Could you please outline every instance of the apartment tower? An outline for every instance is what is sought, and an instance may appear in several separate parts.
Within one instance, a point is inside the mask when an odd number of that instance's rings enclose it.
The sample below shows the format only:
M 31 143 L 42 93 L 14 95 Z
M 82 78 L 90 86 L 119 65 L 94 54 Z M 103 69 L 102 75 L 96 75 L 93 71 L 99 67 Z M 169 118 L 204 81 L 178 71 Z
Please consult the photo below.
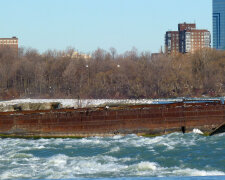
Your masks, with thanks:
M 196 24 L 192 24 L 182 23 L 183 24 L 178 24 L 178 31 L 167 31 L 165 37 L 165 50 L 166 54 L 186 53 L 193 52 L 199 49 L 204 48 L 209 48 L 211 45 L 211 35 L 209 31 L 207 30 L 196 29 Z

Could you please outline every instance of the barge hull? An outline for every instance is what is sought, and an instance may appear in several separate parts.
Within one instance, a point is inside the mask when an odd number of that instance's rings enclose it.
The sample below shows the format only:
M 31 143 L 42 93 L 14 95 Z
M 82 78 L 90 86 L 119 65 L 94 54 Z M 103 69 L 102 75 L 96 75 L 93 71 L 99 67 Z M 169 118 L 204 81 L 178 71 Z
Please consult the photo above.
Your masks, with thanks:
M 60 109 L 37 111 L 0 112 L 0 133 L 2 136 L 27 137 L 77 137 L 100 136 L 109 136 L 117 134 L 122 134 L 159 135 L 173 132 L 190 131 L 197 128 L 206 133 L 210 133 L 214 129 L 225 122 L 225 105 L 217 102 L 211 102 L 209 103 L 179 103 L 165 104 L 139 105 L 119 107 L 82 109 Z

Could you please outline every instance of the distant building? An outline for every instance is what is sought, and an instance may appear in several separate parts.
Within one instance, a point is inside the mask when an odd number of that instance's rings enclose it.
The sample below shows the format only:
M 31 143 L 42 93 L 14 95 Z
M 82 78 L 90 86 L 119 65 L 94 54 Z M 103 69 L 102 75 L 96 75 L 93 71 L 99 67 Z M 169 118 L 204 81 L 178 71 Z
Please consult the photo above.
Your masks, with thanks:
M 163 53 L 152 53 L 151 56 L 151 60 L 159 59 L 164 57 L 166 55 Z
M 82 59 L 87 60 L 91 59 L 91 55 L 87 54 L 80 53 L 76 51 L 72 51 L 72 52 L 67 53 L 69 52 L 65 53 L 65 52 L 61 55 L 64 57 L 68 57 L 72 59 Z
M 151 53 L 151 59 L 153 60 L 154 59 L 158 59 L 164 57 L 165 55 L 163 51 L 162 46 L 161 47 L 161 48 L 159 52 L 157 53 Z
M 205 30 L 185 30 L 180 33 L 180 47 L 179 52 L 184 53 L 194 52 L 195 50 L 205 48 L 210 48 L 211 40 L 211 36 L 209 31 Z
M 90 59 L 91 57 L 91 56 L 87 54 L 83 54 L 76 51 L 74 53 L 73 51 L 71 58 L 81 58 L 87 60 L 85 59 Z
M 165 53 L 167 54 L 186 53 L 193 52 L 197 50 L 198 49 L 205 48 L 209 48 L 211 45 L 211 35 L 209 31 L 207 30 L 200 30 L 196 29 L 196 24 L 190 24 L 184 23 L 182 24 L 178 24 L 178 31 L 167 31 L 165 37 Z
M 225 1 L 223 0 L 213 0 L 213 48 L 221 50 L 225 50 Z
M 17 37 L 14 37 L 10 38 L 0 38 L 0 49 L 6 48 L 10 48 L 11 49 L 17 54 L 18 54 L 18 39 Z
M 179 32 L 177 31 L 168 31 L 166 32 L 165 41 L 165 51 L 167 54 L 171 54 L 178 53 L 179 51 Z

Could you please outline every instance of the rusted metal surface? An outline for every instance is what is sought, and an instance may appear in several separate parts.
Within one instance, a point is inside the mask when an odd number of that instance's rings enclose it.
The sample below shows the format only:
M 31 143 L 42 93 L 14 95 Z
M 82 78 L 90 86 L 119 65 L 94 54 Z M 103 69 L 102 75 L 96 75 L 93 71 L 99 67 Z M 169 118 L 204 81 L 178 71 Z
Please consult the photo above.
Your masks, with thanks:
M 181 131 L 182 126 L 188 131 L 197 128 L 205 132 L 210 132 L 212 129 L 225 122 L 225 106 L 219 102 L 208 102 L 206 103 L 181 103 L 163 104 L 141 105 L 117 107 L 111 107 L 107 109 L 103 107 L 99 108 L 85 109 L 58 109 L 54 110 L 32 111 L 0 112 L 0 134 L 41 136 L 82 136 L 104 135 L 123 134 L 134 133 L 155 134 L 162 134 L 170 132 Z
M 212 130 L 212 133 L 211 131 L 209 135 L 212 136 L 218 134 L 224 133 L 225 131 L 225 123 L 223 123 L 216 128 Z

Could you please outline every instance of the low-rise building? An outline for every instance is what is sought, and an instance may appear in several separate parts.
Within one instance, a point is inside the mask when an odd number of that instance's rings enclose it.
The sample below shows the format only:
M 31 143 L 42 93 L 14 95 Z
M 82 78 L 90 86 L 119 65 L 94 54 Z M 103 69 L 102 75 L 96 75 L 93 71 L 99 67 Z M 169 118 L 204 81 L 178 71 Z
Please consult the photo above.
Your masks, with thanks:
M 89 59 L 92 57 L 88 54 L 83 54 L 76 51 L 74 53 L 73 51 L 71 58 L 80 58 L 85 59 Z
M 9 48 L 13 50 L 17 55 L 18 53 L 18 39 L 17 37 L 13 37 L 11 38 L 0 38 L 0 49 Z

